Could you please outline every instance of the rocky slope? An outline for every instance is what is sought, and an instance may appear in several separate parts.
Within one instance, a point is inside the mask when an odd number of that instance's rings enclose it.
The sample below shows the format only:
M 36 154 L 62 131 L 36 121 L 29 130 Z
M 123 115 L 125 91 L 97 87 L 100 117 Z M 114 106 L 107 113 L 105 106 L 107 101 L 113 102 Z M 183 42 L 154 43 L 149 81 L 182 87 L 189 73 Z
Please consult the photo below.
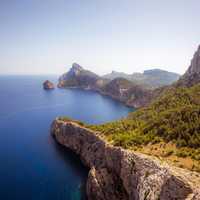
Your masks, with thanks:
M 132 151 L 125 150 L 119 147 L 114 147 L 105 142 L 102 137 L 101 133 L 95 132 L 86 128 L 75 122 L 56 119 L 52 124 L 51 131 L 57 142 L 78 154 L 85 165 L 90 168 L 87 183 L 87 194 L 89 200 L 154 200 L 158 199 L 163 200 L 182 200 L 186 199 L 195 200 L 200 200 L 200 186 L 199 188 L 200 179 L 199 174 L 185 170 L 170 167 L 166 164 L 162 164 L 157 160 L 153 160 L 149 157 Z
M 107 81 L 106 79 L 102 79 L 101 77 L 94 73 L 90 71 L 86 70 L 78 64 L 77 63 L 73 63 L 71 68 L 68 72 L 64 74 L 59 78 L 59 82 L 58 87 L 76 87 L 86 89 L 92 89 L 97 90 L 103 86 Z

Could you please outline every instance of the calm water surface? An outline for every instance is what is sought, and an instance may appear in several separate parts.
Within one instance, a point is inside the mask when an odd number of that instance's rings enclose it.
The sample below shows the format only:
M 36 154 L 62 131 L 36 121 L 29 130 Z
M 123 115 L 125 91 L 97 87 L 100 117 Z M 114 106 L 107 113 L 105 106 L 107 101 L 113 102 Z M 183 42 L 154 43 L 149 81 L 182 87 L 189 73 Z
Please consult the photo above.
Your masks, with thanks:
M 110 99 L 89 91 L 56 89 L 51 91 L 46 91 L 41 88 L 42 84 L 45 79 L 49 79 L 56 83 L 56 76 L 0 76 L 0 135 L 1 139 L 0 150 L 0 199 L 5 200 L 77 200 L 86 199 L 84 191 L 84 186 L 87 175 L 87 170 L 75 155 L 69 151 L 56 144 L 49 134 L 50 125 L 53 119 L 57 116 L 66 115 L 70 117 L 90 123 L 100 123 L 120 118 L 126 116 L 130 109 L 117 102 Z

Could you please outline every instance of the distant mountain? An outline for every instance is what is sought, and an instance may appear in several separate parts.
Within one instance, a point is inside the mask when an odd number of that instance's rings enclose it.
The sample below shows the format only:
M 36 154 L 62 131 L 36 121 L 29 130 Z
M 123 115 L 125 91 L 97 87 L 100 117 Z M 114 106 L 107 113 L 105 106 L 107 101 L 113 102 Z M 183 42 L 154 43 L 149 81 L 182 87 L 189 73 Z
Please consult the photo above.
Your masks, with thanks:
M 122 102 L 129 106 L 138 107 L 146 106 L 149 102 L 165 90 L 165 87 L 159 87 L 164 85 L 170 84 L 178 79 L 180 75 L 173 73 L 158 69 L 147 70 L 142 73 L 134 73 L 130 75 L 120 72 L 113 72 L 102 77 L 90 71 L 85 69 L 77 63 L 73 63 L 72 66 L 68 72 L 63 74 L 59 79 L 58 87 L 63 88 L 80 88 L 84 89 L 97 91 L 105 95 L 109 96 Z M 156 90 L 152 90 L 156 88 Z
M 59 79 L 58 87 L 63 88 L 80 88 L 84 89 L 97 91 L 103 94 L 111 97 L 125 103 L 126 104 L 130 106 L 139 107 L 144 106 L 151 96 L 152 91 L 150 90 L 145 89 L 142 85 L 138 85 L 133 82 L 128 80 L 124 78 L 118 78 L 111 80 L 101 77 L 94 73 L 90 71 L 85 69 L 78 64 L 74 63 L 69 71 L 61 76 Z
M 131 75 L 121 72 L 113 71 L 111 73 L 104 75 L 101 77 L 106 78 L 112 80 L 116 78 L 124 78 L 128 80 L 132 79 L 131 78 Z
M 85 69 L 78 64 L 77 63 L 73 63 L 71 68 L 68 72 L 64 74 L 59 78 L 59 82 L 58 87 L 77 87 L 87 89 L 94 89 L 99 88 L 107 82 L 107 80 L 102 78 L 96 74 L 90 71 Z
M 158 69 L 153 69 L 151 70 L 146 70 L 142 73 L 125 74 L 127 73 L 113 71 L 109 74 L 104 75 L 103 78 L 107 78 L 112 80 L 119 77 L 124 78 L 131 81 L 136 84 L 143 85 L 149 88 L 157 88 L 162 86 L 169 85 L 178 80 L 180 76 L 179 74 Z

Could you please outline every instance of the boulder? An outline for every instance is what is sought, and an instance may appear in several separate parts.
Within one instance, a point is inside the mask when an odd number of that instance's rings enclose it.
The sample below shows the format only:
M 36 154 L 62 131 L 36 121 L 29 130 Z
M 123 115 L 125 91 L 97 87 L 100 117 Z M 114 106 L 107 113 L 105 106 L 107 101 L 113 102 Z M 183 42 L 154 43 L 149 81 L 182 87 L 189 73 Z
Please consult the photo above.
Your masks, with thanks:
M 45 90 L 54 89 L 54 84 L 48 80 L 47 80 L 43 83 L 43 87 Z

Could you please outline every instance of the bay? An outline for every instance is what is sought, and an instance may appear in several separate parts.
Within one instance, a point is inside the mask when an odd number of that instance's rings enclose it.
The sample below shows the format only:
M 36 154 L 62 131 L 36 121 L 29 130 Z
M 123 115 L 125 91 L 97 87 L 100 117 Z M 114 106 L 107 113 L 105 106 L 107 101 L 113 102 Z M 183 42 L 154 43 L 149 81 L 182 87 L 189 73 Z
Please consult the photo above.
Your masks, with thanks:
M 102 96 L 95 92 L 69 89 L 57 89 L 49 91 L 43 90 L 42 85 L 43 81 L 48 79 L 57 84 L 57 76 L 0 76 L 0 135 L 1 139 L 0 152 L 0 193 L 1 199 L 8 200 L 42 200 L 46 199 L 53 200 L 77 200 L 86 199 L 85 190 L 85 184 L 87 177 L 88 169 L 84 167 L 77 156 L 73 153 L 57 144 L 51 136 L 49 131 L 51 123 L 57 116 L 67 116 L 88 123 L 98 124 L 125 117 L 131 109 L 118 102 L 115 101 L 108 97 Z

